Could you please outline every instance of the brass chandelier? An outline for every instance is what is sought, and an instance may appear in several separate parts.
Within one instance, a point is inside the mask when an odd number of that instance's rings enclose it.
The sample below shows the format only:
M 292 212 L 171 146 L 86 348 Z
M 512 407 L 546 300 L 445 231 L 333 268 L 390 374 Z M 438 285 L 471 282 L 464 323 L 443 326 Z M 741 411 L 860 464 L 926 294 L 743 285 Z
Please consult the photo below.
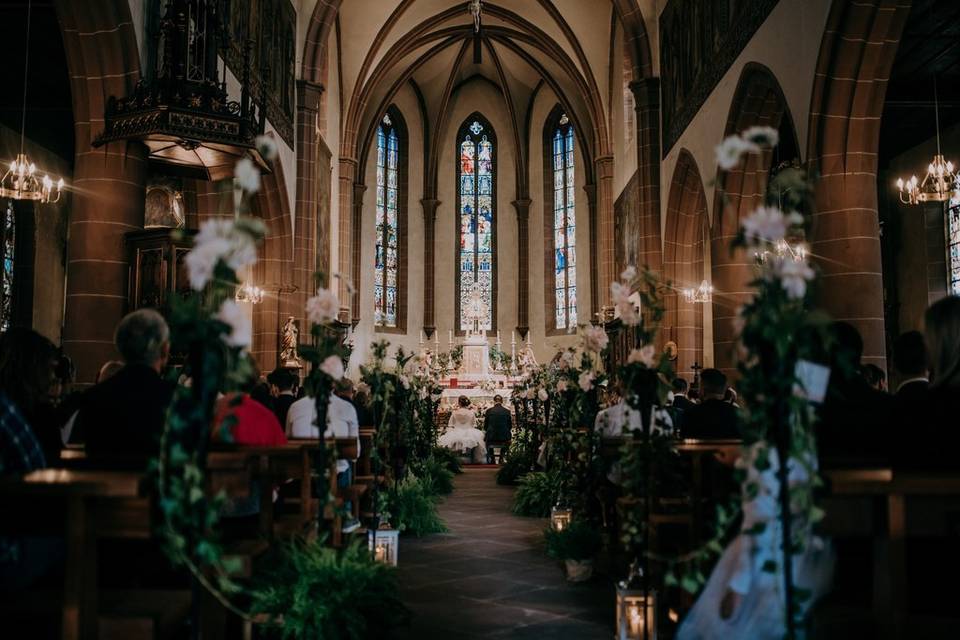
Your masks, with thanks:
M 38 170 L 35 164 L 29 160 L 24 150 L 26 113 L 26 99 L 28 79 L 31 11 L 32 2 L 28 0 L 24 74 L 24 84 L 20 138 L 20 151 L 15 160 L 10 162 L 7 170 L 0 181 L 0 197 L 18 200 L 30 200 L 45 203 L 54 203 L 59 201 L 65 181 L 61 178 L 55 181 L 47 174 Z
M 940 134 L 938 101 L 936 77 L 934 75 L 934 100 L 937 150 L 932 162 L 928 165 L 926 175 L 920 182 L 915 174 L 908 179 L 898 178 L 896 182 L 900 200 L 904 204 L 915 205 L 927 202 L 946 202 L 960 186 L 960 178 L 955 171 L 955 165 L 950 161 L 945 160 L 940 148 Z
M 686 302 L 692 304 L 703 304 L 711 302 L 714 289 L 712 285 L 707 280 L 703 280 L 697 288 L 684 288 L 681 292 Z

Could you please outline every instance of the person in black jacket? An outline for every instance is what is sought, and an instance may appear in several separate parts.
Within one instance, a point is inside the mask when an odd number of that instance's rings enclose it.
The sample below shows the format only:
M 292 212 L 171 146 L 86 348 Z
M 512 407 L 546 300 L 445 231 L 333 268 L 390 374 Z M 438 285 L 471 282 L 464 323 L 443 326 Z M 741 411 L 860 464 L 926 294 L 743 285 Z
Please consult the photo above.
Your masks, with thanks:
M 494 400 L 494 406 L 487 410 L 484 417 L 484 427 L 487 450 L 487 459 L 492 461 L 493 448 L 498 447 L 503 452 L 508 448 L 512 434 L 512 419 L 510 411 L 502 406 L 503 400 L 502 395 L 495 395 Z
M 929 388 L 928 367 L 928 359 L 923 336 L 919 331 L 910 331 L 899 336 L 893 346 L 893 365 L 899 376 L 900 382 L 894 394 L 903 411 L 917 411 L 926 403 Z
M 703 400 L 700 404 L 691 406 L 682 416 L 680 430 L 682 438 L 703 439 L 733 439 L 740 438 L 739 421 L 737 407 L 723 400 L 727 387 L 727 377 L 720 370 L 711 368 L 702 370 L 700 377 Z
M 107 380 L 91 388 L 85 395 L 77 420 L 80 431 L 85 435 L 87 456 L 120 455 L 146 459 L 156 454 L 160 435 L 163 429 L 167 409 L 172 397 L 173 388 L 160 377 L 166 366 L 170 353 L 169 329 L 165 320 L 156 310 L 140 309 L 125 316 L 118 325 L 115 336 L 115 343 L 124 360 L 123 368 Z
M 272 402 L 272 409 L 279 421 L 281 426 L 285 428 L 289 407 L 297 400 L 296 391 L 299 378 L 290 368 L 278 367 L 267 376 L 267 381 L 271 388 Z

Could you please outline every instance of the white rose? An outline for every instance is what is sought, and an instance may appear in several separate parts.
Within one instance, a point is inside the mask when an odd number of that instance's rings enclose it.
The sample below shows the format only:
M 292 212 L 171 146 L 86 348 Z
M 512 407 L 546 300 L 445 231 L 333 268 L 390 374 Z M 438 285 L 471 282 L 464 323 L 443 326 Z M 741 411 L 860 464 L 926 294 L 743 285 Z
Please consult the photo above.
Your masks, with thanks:
M 647 367 L 652 369 L 657 367 L 656 350 L 654 346 L 648 344 L 639 349 L 632 349 L 628 356 L 627 362 L 631 364 L 636 363 L 640 363 Z
M 775 242 L 784 238 L 792 227 L 802 224 L 803 220 L 802 216 L 796 212 L 786 214 L 777 207 L 760 206 L 749 215 L 741 224 L 747 242 L 758 244 Z
M 222 255 L 229 251 L 229 244 L 225 239 L 217 238 L 200 245 L 196 245 L 185 258 L 189 281 L 192 289 L 199 291 L 203 290 L 213 277 L 216 266 Z
M 410 381 L 408 377 L 404 375 L 401 375 L 399 379 L 401 384 L 404 388 L 405 389 L 409 390 L 410 388 Z
M 585 392 L 589 392 L 593 387 L 593 381 L 595 377 L 591 371 L 585 371 L 579 376 L 578 383 L 580 388 Z
M 796 261 L 792 259 L 781 259 L 776 261 L 773 271 L 774 275 L 779 278 L 781 285 L 787 294 L 788 298 L 795 300 L 800 300 L 805 296 L 807 287 L 807 282 L 813 280 L 815 273 L 811 267 L 804 261 Z
M 741 132 L 741 138 L 753 144 L 771 147 L 775 147 L 779 141 L 779 134 L 777 130 L 768 126 L 753 126 Z
M 318 290 L 316 295 L 308 299 L 306 306 L 306 312 L 308 320 L 314 324 L 324 324 L 331 321 L 336 318 L 339 312 L 339 302 L 337 294 L 333 289 L 324 289 L 322 288 Z
M 541 402 L 546 402 L 548 399 L 548 393 L 542 388 L 538 390 L 537 395 Z
M 334 380 L 340 380 L 344 375 L 344 368 L 342 360 L 339 356 L 331 355 L 326 358 L 320 365 L 320 370 Z
M 599 326 L 588 326 L 583 333 L 584 346 L 587 350 L 599 353 L 608 346 L 609 339 L 604 328 Z
M 263 158 L 268 161 L 272 160 L 277 156 L 278 148 L 276 141 L 272 137 L 265 135 L 256 136 L 255 145 L 258 151 Z
M 248 348 L 252 342 L 252 320 L 242 307 L 232 300 L 224 301 L 215 318 L 230 327 L 230 332 L 223 337 L 224 342 L 231 347 Z
M 261 174 L 259 169 L 250 158 L 244 157 L 236 163 L 234 172 L 235 184 L 241 188 L 245 193 L 254 193 L 258 191 L 260 187 Z
M 426 400 L 429 396 L 430 395 L 428 390 L 424 387 L 425 388 L 421 388 L 418 395 L 419 395 L 420 400 Z
M 642 316 L 638 313 L 636 305 L 631 300 L 624 300 L 617 304 L 616 307 L 619 312 L 619 318 L 624 325 L 631 326 L 637 326 L 641 324 Z
M 562 393 L 567 391 L 569 387 L 568 382 L 562 379 L 557 382 L 557 391 Z
M 637 275 L 637 269 L 631 265 L 626 267 L 626 268 L 620 275 L 621 280 L 628 282 L 633 280 Z
M 716 147 L 716 157 L 717 163 L 721 169 L 728 170 L 735 168 L 739 163 L 742 155 L 745 153 L 756 153 L 760 151 L 759 146 L 736 135 L 732 135 L 723 140 L 721 144 Z

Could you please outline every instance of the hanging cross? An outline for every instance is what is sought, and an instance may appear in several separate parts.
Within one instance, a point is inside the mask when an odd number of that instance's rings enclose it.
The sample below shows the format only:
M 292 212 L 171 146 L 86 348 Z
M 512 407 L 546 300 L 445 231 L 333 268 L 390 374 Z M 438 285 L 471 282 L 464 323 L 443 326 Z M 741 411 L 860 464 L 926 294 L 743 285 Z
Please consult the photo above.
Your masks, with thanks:
M 473 50 L 473 60 L 474 64 L 480 64 L 482 55 L 481 46 L 481 35 L 480 37 L 481 23 L 482 0 L 470 0 L 468 7 L 469 11 L 473 17 L 474 27 Z
M 694 377 L 693 381 L 691 385 L 693 387 L 698 387 L 699 379 L 699 373 L 703 368 L 696 360 L 691 367 L 691 369 L 694 373 Z

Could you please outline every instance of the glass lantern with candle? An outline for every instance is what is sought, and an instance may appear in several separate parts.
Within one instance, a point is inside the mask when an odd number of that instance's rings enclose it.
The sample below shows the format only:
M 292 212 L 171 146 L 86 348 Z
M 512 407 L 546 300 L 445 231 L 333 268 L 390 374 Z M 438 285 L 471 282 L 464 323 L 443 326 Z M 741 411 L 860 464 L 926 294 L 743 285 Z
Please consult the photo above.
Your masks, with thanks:
M 617 631 L 616 640 L 656 640 L 657 636 L 656 611 L 656 591 L 652 589 L 635 588 L 634 583 L 625 581 L 618 584 L 616 593 L 617 603 L 616 625 Z
M 568 527 L 572 520 L 573 512 L 572 508 L 559 505 L 556 505 L 551 508 L 551 527 L 556 531 L 562 531 Z
M 373 556 L 375 561 L 397 567 L 398 561 L 399 535 L 399 530 L 389 528 L 389 525 L 381 525 L 380 529 L 371 529 L 368 533 L 368 547 Z

